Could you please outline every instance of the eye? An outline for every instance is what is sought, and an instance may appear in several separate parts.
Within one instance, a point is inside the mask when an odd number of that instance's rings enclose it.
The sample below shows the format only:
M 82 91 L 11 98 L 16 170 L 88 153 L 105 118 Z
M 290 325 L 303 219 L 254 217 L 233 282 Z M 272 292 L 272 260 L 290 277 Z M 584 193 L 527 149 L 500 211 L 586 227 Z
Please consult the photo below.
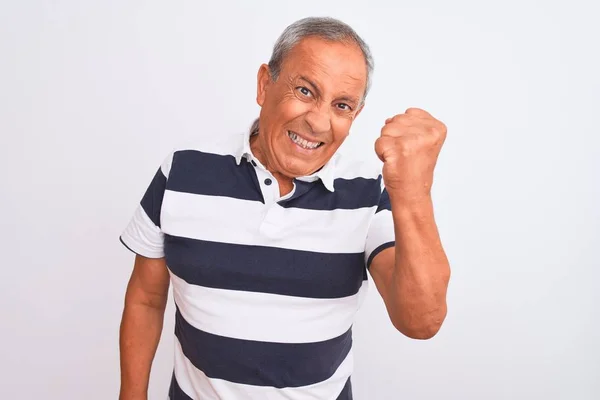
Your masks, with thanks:
M 348 104 L 344 103 L 341 103 L 337 104 L 338 108 L 345 111 L 351 111 L 352 109 Z
M 304 87 L 301 86 L 296 88 L 303 96 L 307 96 L 307 97 L 312 95 L 312 93 L 308 88 Z

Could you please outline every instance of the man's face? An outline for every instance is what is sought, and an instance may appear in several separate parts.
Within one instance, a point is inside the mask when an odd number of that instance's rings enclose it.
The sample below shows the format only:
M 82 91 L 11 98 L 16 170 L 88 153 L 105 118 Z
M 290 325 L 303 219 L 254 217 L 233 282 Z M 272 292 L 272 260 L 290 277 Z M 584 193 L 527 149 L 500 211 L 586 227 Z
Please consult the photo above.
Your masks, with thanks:
M 321 168 L 333 155 L 347 137 L 352 123 L 362 109 L 361 102 L 365 93 L 367 78 L 367 69 L 363 55 L 359 47 L 355 45 L 330 42 L 315 38 L 307 38 L 294 47 L 287 56 L 276 81 L 272 81 L 268 67 L 264 64 L 259 71 L 257 101 L 261 107 L 260 120 L 260 133 L 256 139 L 256 154 L 270 171 L 290 178 L 309 175 Z

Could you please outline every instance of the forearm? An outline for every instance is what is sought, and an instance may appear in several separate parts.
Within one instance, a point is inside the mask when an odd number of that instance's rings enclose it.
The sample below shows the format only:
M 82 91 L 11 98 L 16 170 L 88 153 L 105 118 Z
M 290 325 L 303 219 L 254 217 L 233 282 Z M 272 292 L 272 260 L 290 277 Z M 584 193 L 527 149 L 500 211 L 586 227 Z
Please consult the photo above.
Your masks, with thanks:
M 446 295 L 450 272 L 449 264 L 442 246 L 435 220 L 431 198 L 426 198 L 420 201 L 407 204 L 394 198 L 393 193 L 390 193 L 396 241 L 394 266 L 388 288 L 394 322 L 397 328 L 412 337 L 424 339 L 432 337 L 439 329 L 446 315 Z
M 161 336 L 164 316 L 164 305 L 153 306 L 148 304 L 126 300 L 120 331 L 120 347 L 121 381 L 120 400 L 146 400 L 151 366 Z

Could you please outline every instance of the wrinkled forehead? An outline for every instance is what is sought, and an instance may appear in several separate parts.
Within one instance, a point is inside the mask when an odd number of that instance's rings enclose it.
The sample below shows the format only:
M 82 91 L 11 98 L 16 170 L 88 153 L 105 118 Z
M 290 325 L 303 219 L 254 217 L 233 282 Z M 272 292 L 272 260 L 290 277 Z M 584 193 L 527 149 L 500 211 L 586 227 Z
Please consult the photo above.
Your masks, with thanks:
M 355 92 L 359 96 L 363 96 L 367 82 L 367 67 L 365 58 L 359 46 L 351 42 L 336 42 L 328 41 L 318 38 L 305 38 L 289 52 L 282 65 L 282 74 L 292 79 L 303 76 L 309 76 L 320 84 L 323 90 L 338 90 Z

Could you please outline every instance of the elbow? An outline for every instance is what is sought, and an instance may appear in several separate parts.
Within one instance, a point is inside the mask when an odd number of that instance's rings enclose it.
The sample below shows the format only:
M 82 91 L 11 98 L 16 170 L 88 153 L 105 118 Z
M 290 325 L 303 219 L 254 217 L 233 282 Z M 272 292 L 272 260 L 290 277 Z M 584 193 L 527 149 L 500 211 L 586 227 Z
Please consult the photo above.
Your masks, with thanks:
M 405 319 L 401 318 L 393 318 L 392 322 L 395 328 L 406 337 L 417 340 L 427 340 L 431 339 L 437 335 L 441 328 L 446 315 L 446 311 L 444 306 L 444 310 L 428 316 L 427 317 L 415 318 L 411 319 L 412 322 L 407 323 Z
M 402 328 L 396 327 L 397 330 L 408 338 L 418 340 L 428 340 L 433 338 L 439 331 L 441 327 L 441 324 L 437 326 L 428 326 L 416 328 Z

